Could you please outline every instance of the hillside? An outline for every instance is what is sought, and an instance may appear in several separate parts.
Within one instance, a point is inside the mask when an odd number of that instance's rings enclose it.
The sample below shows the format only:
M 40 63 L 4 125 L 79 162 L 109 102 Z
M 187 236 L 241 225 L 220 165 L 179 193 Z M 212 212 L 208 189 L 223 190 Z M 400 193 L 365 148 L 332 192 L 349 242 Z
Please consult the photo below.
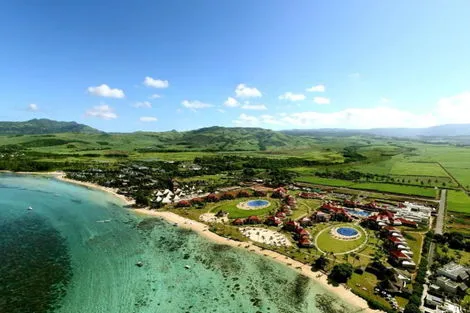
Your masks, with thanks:
M 66 133 L 99 133 L 101 132 L 89 126 L 81 124 L 74 122 L 65 122 L 57 121 L 46 119 L 32 119 L 32 120 L 21 122 L 0 122 L 0 135 L 16 135 L 39 134 Z
M 425 128 L 386 128 L 364 129 L 350 130 L 352 129 L 310 129 L 302 130 L 298 129 L 281 131 L 285 134 L 300 136 L 342 136 L 344 137 L 360 135 L 367 135 L 388 137 L 407 138 L 412 138 L 443 137 L 470 136 L 470 124 L 449 124 L 447 125 L 442 125 Z
M 193 151 L 197 150 L 226 151 L 263 151 L 268 149 L 299 146 L 303 146 L 313 142 L 313 140 L 307 140 L 283 134 L 275 131 L 258 128 L 238 128 L 210 127 L 191 131 L 181 132 L 144 133 L 144 132 L 135 133 L 132 135 L 144 138 L 151 138 L 154 140 L 153 144 L 142 148 L 141 151 L 155 151 L 188 150 Z

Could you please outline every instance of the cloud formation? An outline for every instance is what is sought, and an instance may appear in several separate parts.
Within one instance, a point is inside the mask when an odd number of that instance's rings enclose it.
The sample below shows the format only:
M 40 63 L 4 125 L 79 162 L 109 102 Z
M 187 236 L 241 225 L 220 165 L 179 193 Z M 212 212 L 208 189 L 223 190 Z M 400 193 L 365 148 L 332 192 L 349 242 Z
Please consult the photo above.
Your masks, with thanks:
M 168 80 L 165 80 L 155 79 L 151 77 L 147 76 L 148 77 L 145 77 L 143 84 L 148 87 L 159 88 L 167 88 L 169 87 L 169 83 Z
M 325 92 L 326 88 L 325 89 L 325 85 L 321 84 L 317 85 L 316 85 L 306 89 L 307 92 Z
M 138 108 L 152 108 L 152 104 L 148 101 L 144 101 L 140 102 L 137 102 L 132 105 L 133 107 Z
M 301 101 L 306 99 L 305 95 L 301 94 L 295 94 L 291 92 L 287 92 L 277 97 L 281 100 L 286 100 L 295 102 L 296 101 Z
M 112 88 L 105 84 L 103 84 L 99 86 L 91 86 L 87 88 L 87 92 L 92 95 L 101 97 L 112 98 L 124 98 L 125 96 L 124 92 L 122 89 Z
M 161 95 L 157 94 L 153 94 L 148 98 L 152 99 L 156 99 L 161 98 Z
M 86 111 L 86 116 L 94 117 L 99 118 L 106 120 L 115 119 L 118 117 L 116 113 L 114 113 L 114 111 L 109 105 L 105 104 L 100 104 L 102 105 L 96 106 Z
M 267 107 L 263 104 L 252 104 L 246 103 L 240 107 L 243 109 L 250 110 L 267 110 Z
M 139 120 L 142 122 L 155 122 L 159 120 L 155 117 L 147 116 L 142 116 L 144 117 L 140 117 Z
M 248 86 L 244 84 L 240 84 L 236 87 L 235 91 L 236 97 L 239 98 L 254 98 L 261 97 L 262 95 L 262 93 L 256 88 L 252 87 L 248 87 Z
M 187 108 L 194 110 L 206 108 L 212 107 L 212 105 L 207 103 L 202 102 L 197 100 L 184 100 L 183 102 L 182 100 L 182 105 Z
M 27 108 L 28 111 L 35 112 L 39 110 L 39 108 L 37 104 L 32 103 L 28 105 Z
M 226 101 L 224 102 L 224 106 L 229 107 L 236 107 L 240 105 L 240 104 L 236 99 L 232 97 L 228 97 Z
M 314 97 L 313 101 L 317 104 L 323 105 L 330 104 L 330 102 L 331 102 L 329 98 L 323 97 Z

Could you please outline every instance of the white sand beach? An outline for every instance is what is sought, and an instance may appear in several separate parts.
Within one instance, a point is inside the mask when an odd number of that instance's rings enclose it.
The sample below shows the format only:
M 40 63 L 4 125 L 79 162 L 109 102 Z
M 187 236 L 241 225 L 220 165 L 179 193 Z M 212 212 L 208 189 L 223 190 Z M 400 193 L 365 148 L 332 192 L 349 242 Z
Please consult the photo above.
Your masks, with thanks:
M 269 229 L 257 227 L 240 227 L 240 232 L 245 236 L 251 240 L 265 244 L 275 246 L 291 246 L 292 244 L 287 238 L 286 236 L 278 232 Z

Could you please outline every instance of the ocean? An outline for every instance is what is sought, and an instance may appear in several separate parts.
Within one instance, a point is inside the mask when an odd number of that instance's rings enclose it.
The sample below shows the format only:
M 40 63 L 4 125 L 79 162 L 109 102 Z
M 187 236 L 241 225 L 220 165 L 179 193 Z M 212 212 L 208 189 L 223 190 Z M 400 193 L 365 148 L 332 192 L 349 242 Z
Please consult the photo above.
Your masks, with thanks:
M 71 313 L 132 313 L 180 312 L 213 313 L 219 312 L 288 313 L 301 312 L 322 313 L 315 305 L 315 295 L 327 293 L 321 285 L 274 261 L 241 249 L 215 244 L 189 230 L 183 230 L 159 219 L 138 216 L 124 206 L 121 200 L 105 192 L 62 182 L 53 178 L 28 175 L 0 174 L 0 313 L 39 313 L 48 312 Z M 136 266 L 141 261 L 143 266 Z

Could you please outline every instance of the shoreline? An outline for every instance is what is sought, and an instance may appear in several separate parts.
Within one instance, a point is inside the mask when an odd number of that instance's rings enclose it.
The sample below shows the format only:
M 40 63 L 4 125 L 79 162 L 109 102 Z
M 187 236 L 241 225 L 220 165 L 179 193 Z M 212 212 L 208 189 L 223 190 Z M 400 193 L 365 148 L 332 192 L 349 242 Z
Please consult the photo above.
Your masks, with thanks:
M 158 217 L 163 219 L 170 223 L 176 223 L 178 227 L 189 229 L 195 232 L 199 235 L 217 244 L 228 245 L 233 247 L 250 251 L 262 256 L 267 257 L 284 265 L 309 278 L 320 285 L 326 290 L 334 294 L 345 302 L 358 307 L 360 312 L 371 313 L 382 313 L 383 311 L 369 308 L 367 301 L 351 292 L 342 285 L 334 286 L 328 283 L 326 274 L 318 272 L 312 272 L 311 267 L 274 251 L 263 249 L 255 245 L 251 241 L 245 242 L 241 242 L 226 238 L 209 231 L 209 226 L 203 223 L 189 219 L 168 211 L 152 211 L 145 208 L 129 209 L 129 210 L 141 215 Z M 40 175 L 51 176 L 59 180 L 64 182 L 82 186 L 87 188 L 100 190 L 109 193 L 118 198 L 126 205 L 130 206 L 134 205 L 134 200 L 118 194 L 116 189 L 105 187 L 89 182 L 84 182 L 66 178 L 64 172 L 18 172 L 0 171 L 6 173 L 13 173 L 25 175 Z

